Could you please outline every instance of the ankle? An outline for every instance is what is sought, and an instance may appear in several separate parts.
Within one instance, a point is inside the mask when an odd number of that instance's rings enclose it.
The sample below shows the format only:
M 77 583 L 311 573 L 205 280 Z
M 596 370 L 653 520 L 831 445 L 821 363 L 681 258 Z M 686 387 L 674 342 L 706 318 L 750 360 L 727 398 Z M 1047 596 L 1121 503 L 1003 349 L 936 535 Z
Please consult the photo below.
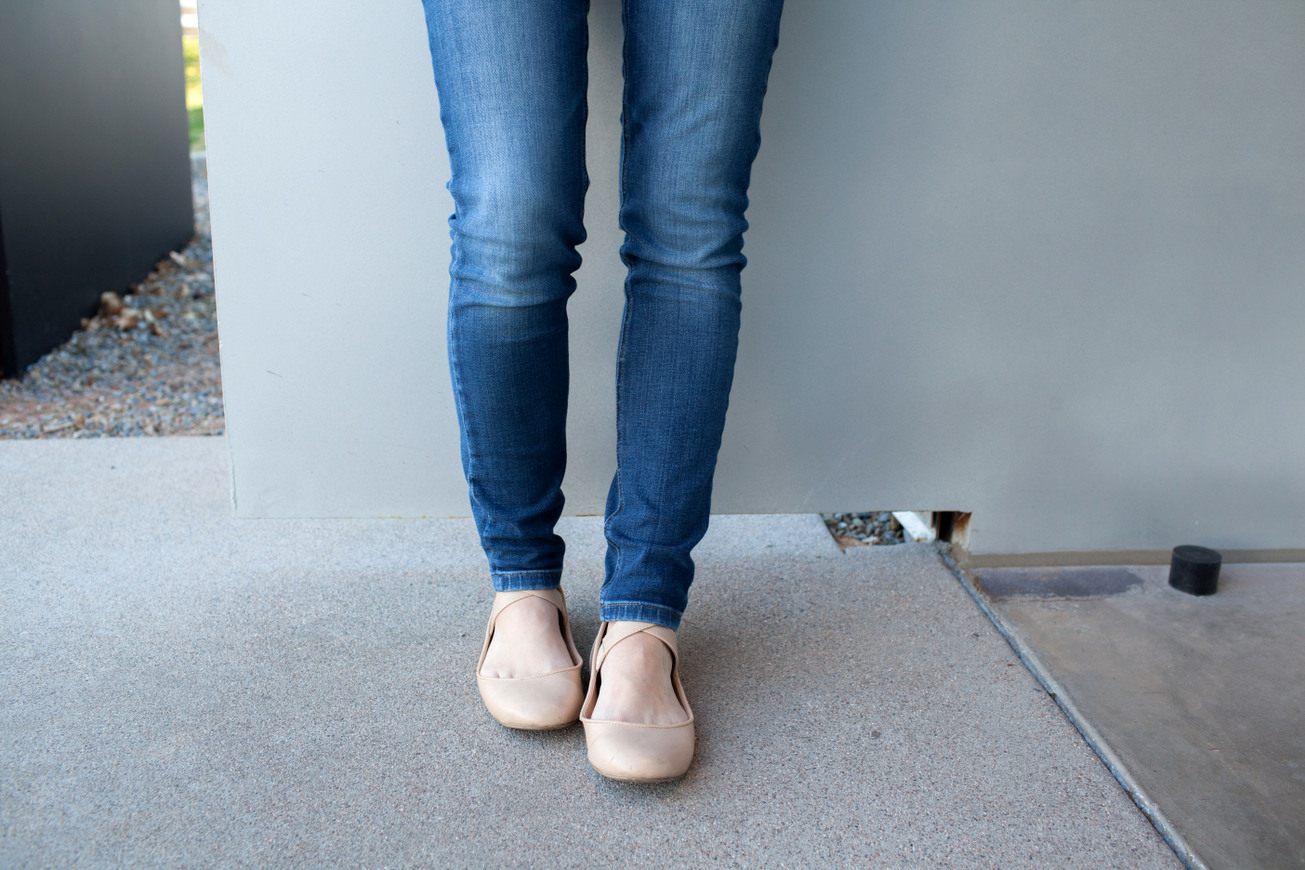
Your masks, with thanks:
M 609 651 L 600 669 L 598 690 L 593 715 L 595 719 L 651 725 L 669 725 L 687 721 L 689 715 L 680 701 L 673 682 L 674 661 L 670 649 L 656 637 L 639 633 L 622 640 Z
M 561 616 L 557 608 L 549 601 L 536 597 L 526 597 L 511 603 L 499 612 L 481 671 L 482 676 L 502 678 L 518 678 L 534 676 L 575 666 L 561 626 Z
M 670 652 L 666 645 L 656 638 L 641 634 L 637 634 L 624 640 L 611 650 L 604 662 L 603 669 L 621 674 L 624 679 L 657 682 L 665 681 L 669 686 L 673 663 Z

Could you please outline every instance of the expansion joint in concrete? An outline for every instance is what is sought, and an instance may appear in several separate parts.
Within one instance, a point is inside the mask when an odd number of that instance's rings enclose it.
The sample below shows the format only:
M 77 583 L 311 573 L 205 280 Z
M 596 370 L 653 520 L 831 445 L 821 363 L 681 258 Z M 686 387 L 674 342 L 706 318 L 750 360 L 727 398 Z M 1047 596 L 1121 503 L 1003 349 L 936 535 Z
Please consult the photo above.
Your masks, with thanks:
M 950 544 L 939 542 L 934 545 L 941 559 L 979 608 L 993 624 L 1022 662 L 1065 715 L 1134 803 L 1189 870 L 1210 870 L 1145 790 L 1078 707 L 1071 696 L 1054 676 L 1048 666 L 1021 638 L 1018 633 L 995 608 L 991 607 L 977 587 L 973 575 L 954 558 Z

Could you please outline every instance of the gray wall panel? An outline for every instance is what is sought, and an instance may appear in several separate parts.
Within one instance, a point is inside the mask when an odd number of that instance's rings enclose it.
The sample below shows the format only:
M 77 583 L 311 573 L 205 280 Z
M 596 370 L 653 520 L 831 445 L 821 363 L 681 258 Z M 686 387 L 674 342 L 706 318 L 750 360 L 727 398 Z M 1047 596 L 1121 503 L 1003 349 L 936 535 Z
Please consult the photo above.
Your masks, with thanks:
M 1305 295 L 1305 5 L 1292 2 L 1043 3 L 1001 0 L 962 4 L 789 2 L 771 77 L 751 195 L 740 358 L 712 507 L 722 513 L 906 508 L 973 511 L 973 553 L 1165 549 L 1183 541 L 1230 548 L 1299 548 L 1305 465 L 1305 356 L 1300 340 Z M 362 9 L 205 0 L 200 11 L 223 362 L 237 509 L 243 515 L 467 514 L 443 341 L 447 269 L 447 168 L 419 1 L 392 0 Z M 619 4 L 595 0 L 592 9 L 589 232 L 572 311 L 571 461 L 565 486 L 569 513 L 600 513 L 613 466 L 612 387 L 622 279 L 615 222 L 620 70 Z

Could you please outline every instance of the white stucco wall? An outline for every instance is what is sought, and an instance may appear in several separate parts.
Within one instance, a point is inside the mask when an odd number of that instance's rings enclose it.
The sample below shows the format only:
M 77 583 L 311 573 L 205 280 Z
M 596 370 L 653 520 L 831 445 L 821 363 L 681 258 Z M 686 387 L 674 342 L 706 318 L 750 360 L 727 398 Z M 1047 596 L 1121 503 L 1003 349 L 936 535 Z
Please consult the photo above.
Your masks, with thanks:
M 1018 0 L 942 3 L 789 0 L 770 82 L 751 194 L 740 356 L 712 505 L 717 513 L 894 509 L 971 510 L 974 554 L 1169 548 L 1181 542 L 1233 549 L 1301 547 L 1305 480 L 1305 4 L 1294 2 L 1044 2 Z M 236 509 L 243 516 L 467 515 L 444 345 L 448 255 L 447 163 L 419 0 L 350 4 L 201 0 L 200 28 L 222 360 Z M 567 513 L 600 514 L 614 464 L 614 363 L 622 300 L 616 221 L 621 27 L 618 0 L 592 2 L 589 236 L 572 303 L 572 388 Z

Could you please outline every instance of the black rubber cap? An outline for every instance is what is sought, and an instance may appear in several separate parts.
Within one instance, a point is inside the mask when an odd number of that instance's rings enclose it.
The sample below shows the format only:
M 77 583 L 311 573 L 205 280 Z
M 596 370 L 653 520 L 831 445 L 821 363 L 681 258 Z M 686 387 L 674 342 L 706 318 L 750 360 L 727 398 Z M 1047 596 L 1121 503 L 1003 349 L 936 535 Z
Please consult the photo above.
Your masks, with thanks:
M 1169 578 L 1169 584 L 1174 588 L 1189 594 L 1201 596 L 1214 594 L 1217 590 L 1217 582 L 1222 560 L 1221 554 L 1215 550 L 1195 545 L 1181 545 L 1173 548 Z

